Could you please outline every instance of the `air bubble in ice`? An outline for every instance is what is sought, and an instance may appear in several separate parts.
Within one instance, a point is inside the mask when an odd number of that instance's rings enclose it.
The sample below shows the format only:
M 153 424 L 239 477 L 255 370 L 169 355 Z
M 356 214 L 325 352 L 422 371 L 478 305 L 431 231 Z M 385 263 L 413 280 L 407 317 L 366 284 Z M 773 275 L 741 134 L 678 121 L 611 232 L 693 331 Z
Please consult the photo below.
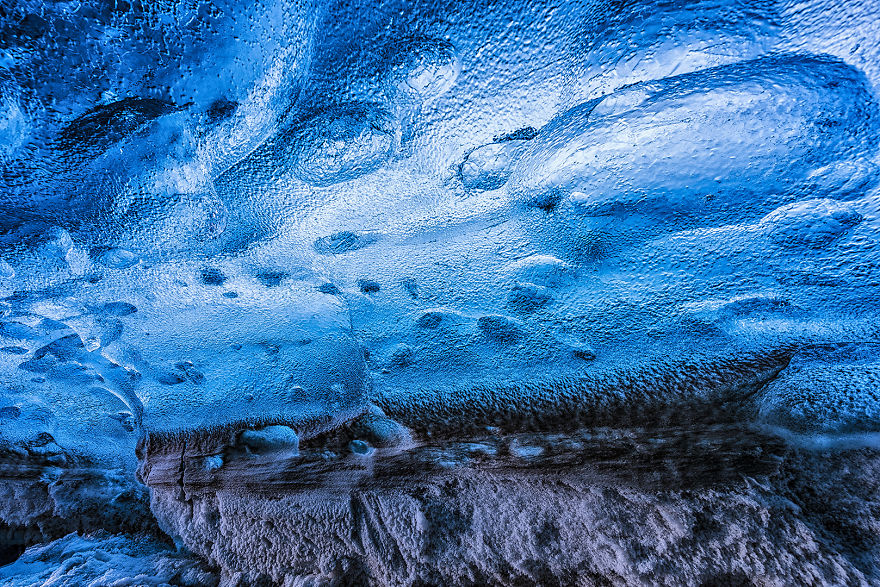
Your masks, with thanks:
M 93 250 L 92 255 L 98 262 L 107 267 L 117 269 L 122 269 L 130 267 L 139 262 L 139 257 L 127 249 L 115 247 Z
M 465 189 L 482 191 L 498 189 L 505 184 L 512 171 L 513 165 L 525 147 L 526 141 L 508 141 L 504 142 L 493 143 L 479 147 L 470 152 L 462 163 L 459 169 L 459 176 Z
M 391 63 L 389 79 L 401 91 L 414 94 L 423 99 L 436 97 L 448 91 L 454 84 L 461 70 L 461 63 L 452 44 L 443 40 L 424 37 L 409 37 L 396 44 Z
M 293 156 L 292 168 L 295 175 L 303 181 L 316 186 L 327 186 L 356 178 L 376 170 L 392 156 L 400 143 L 400 131 L 396 122 L 388 112 L 375 104 L 356 102 L 329 107 L 305 121 L 290 133 L 290 146 Z

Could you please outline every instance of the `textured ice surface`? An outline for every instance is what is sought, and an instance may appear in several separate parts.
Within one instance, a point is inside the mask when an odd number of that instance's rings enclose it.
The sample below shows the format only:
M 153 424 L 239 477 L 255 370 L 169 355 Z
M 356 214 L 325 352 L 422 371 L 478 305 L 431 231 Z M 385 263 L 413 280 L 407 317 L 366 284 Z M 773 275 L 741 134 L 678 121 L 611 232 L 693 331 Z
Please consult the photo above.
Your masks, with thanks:
M 880 112 L 863 74 L 835 60 L 782 54 L 625 87 L 600 100 L 587 102 L 561 114 L 539 132 L 514 170 L 514 189 L 541 208 L 556 206 L 566 196 L 591 213 L 606 213 L 616 206 L 629 209 L 647 206 L 661 221 L 668 214 L 692 210 L 707 216 L 718 208 L 747 207 L 755 211 L 802 194 L 799 184 L 851 160 L 864 161 L 875 155 Z
M 0 7 L 0 558 L 2 579 L 13 584 L 379 584 L 877 584 L 880 293 L 880 6 L 868 0 L 619 1 L 459 3 L 440 0 L 193 2 L 23 0 Z
M 99 586 L 103 585 L 124 586 L 205 586 L 218 584 L 217 577 L 202 563 L 193 557 L 189 557 L 148 536 L 124 536 L 99 532 L 93 535 L 79 537 L 75 533 L 45 545 L 32 547 L 13 564 L 0 568 L 0 579 L 3 585 L 22 587 L 35 585 L 54 586 L 68 585 Z

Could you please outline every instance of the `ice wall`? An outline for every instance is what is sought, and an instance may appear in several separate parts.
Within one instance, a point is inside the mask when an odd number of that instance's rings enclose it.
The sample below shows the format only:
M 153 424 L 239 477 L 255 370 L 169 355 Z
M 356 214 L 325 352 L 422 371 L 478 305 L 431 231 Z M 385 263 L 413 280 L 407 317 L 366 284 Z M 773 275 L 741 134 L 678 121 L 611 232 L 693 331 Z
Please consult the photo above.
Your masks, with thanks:
M 79 530 L 162 534 L 148 510 L 148 483 L 161 529 L 232 576 L 249 564 L 218 545 L 210 514 L 194 535 L 178 512 L 177 484 L 207 487 L 250 475 L 266 484 L 297 471 L 318 486 L 355 487 L 361 468 L 393 472 L 400 450 L 471 474 L 469 445 L 489 446 L 500 468 L 532 467 L 548 484 L 556 473 L 529 457 L 537 434 L 572 471 L 584 467 L 553 434 L 576 437 L 592 427 L 679 426 L 701 422 L 766 426 L 799 450 L 873 450 L 880 421 L 878 390 L 880 68 L 880 10 L 873 2 L 699 1 L 457 3 L 438 1 L 326 2 L 271 0 L 253 3 L 108 0 L 48 3 L 26 0 L 0 8 L 0 532 L 10 561 L 26 546 Z M 355 516 L 376 517 L 409 508 L 385 494 Z M 389 567 L 379 573 L 385 582 L 406 584 L 420 576 Z M 293 559 L 303 574 L 315 555 L 303 551 L 279 562 L 272 579 Z M 522 544 L 493 553 L 502 568 Z M 461 491 L 485 492 L 493 484 L 480 477 Z M 876 580 L 876 565 L 858 563 L 864 581 Z M 480 500 L 456 494 L 449 499 L 467 510 Z M 574 571 L 563 555 L 550 575 Z M 225 498 L 199 495 L 205 512 Z M 570 503 L 548 488 L 542 503 Z M 175 566 L 145 546 L 151 564 Z M 30 553 L 17 564 L 40 576 Z M 645 578 L 616 568 L 620 582 Z M 527 464 L 510 465 L 508 452 Z

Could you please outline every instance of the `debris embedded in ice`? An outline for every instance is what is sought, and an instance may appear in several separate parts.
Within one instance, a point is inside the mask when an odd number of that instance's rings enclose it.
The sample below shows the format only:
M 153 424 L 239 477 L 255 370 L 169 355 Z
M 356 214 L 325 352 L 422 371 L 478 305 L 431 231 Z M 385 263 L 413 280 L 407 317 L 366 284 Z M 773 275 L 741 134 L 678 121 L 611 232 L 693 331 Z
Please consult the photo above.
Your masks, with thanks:
M 241 432 L 238 438 L 239 444 L 254 452 L 261 453 L 280 451 L 286 451 L 294 454 L 298 452 L 299 442 L 299 437 L 295 430 L 287 426 L 279 425 L 273 425 L 257 430 L 246 430 Z
M 594 350 L 590 347 L 586 346 L 577 346 L 572 351 L 573 355 L 577 358 L 584 361 L 591 361 L 596 358 L 596 354 Z
M 104 151 L 110 146 L 137 132 L 154 119 L 177 110 L 175 105 L 165 101 L 148 98 L 126 98 L 119 101 L 95 107 L 73 121 L 62 130 L 57 140 L 59 147 L 80 157 L 87 154 L 94 156 Z
M 357 282 L 360 292 L 364 294 L 369 294 L 378 293 L 381 289 L 381 285 L 377 282 L 373 280 L 367 279 L 359 279 Z
M 201 270 L 200 274 L 201 280 L 204 284 L 212 286 L 218 286 L 222 285 L 226 282 L 227 278 L 223 271 L 214 267 L 206 267 Z
M 318 286 L 317 289 L 319 292 L 330 295 L 339 295 L 341 292 L 337 286 L 331 283 L 325 283 Z
M 289 274 L 283 271 L 278 271 L 268 270 L 259 272 L 256 276 L 260 283 L 266 287 L 276 287 L 281 284 L 282 280 L 289 276 Z
M 315 250 L 322 254 L 339 254 L 360 249 L 370 245 L 378 240 L 378 235 L 369 233 L 361 234 L 349 231 L 342 231 L 327 236 L 316 239 L 314 246 Z
M 215 124 L 224 120 L 233 115 L 233 114 L 240 105 L 238 102 L 232 101 L 225 98 L 221 98 L 214 101 L 205 112 L 205 115 L 207 124 Z
M 499 135 L 494 138 L 494 143 L 501 143 L 511 141 L 527 141 L 535 138 L 538 134 L 538 130 L 531 126 L 527 127 L 524 127 L 511 132 Z

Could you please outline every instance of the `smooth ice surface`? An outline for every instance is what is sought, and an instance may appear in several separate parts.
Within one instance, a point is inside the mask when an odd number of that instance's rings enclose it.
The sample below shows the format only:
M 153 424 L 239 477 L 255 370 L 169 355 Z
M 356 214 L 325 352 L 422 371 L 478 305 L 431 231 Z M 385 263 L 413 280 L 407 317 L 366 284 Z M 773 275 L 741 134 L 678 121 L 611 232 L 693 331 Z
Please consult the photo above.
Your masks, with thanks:
M 869 0 L 616 1 L 463 3 L 440 0 L 78 1 L 21 0 L 0 7 L 0 453 L 2 562 L 10 562 L 31 544 L 44 543 L 1 572 L 45 580 L 96 581 L 135 580 L 136 560 L 198 583 L 201 571 L 148 539 L 67 537 L 66 511 L 92 521 L 82 531 L 141 532 L 120 510 L 147 511 L 143 483 L 181 488 L 152 494 L 162 528 L 186 547 L 181 486 L 256 475 L 267 484 L 315 458 L 318 483 L 339 487 L 361 470 L 410 451 L 448 471 L 497 458 L 498 466 L 539 470 L 589 427 L 655 426 L 710 412 L 775 431 L 797 447 L 877 448 L 880 414 L 880 4 Z M 236 555 L 203 543 L 200 552 L 232 580 Z M 224 516 L 192 511 L 211 537 Z M 879 581 L 876 565 L 861 566 L 866 581 Z M 114 505 L 98 516 L 93 505 L 105 499 Z

